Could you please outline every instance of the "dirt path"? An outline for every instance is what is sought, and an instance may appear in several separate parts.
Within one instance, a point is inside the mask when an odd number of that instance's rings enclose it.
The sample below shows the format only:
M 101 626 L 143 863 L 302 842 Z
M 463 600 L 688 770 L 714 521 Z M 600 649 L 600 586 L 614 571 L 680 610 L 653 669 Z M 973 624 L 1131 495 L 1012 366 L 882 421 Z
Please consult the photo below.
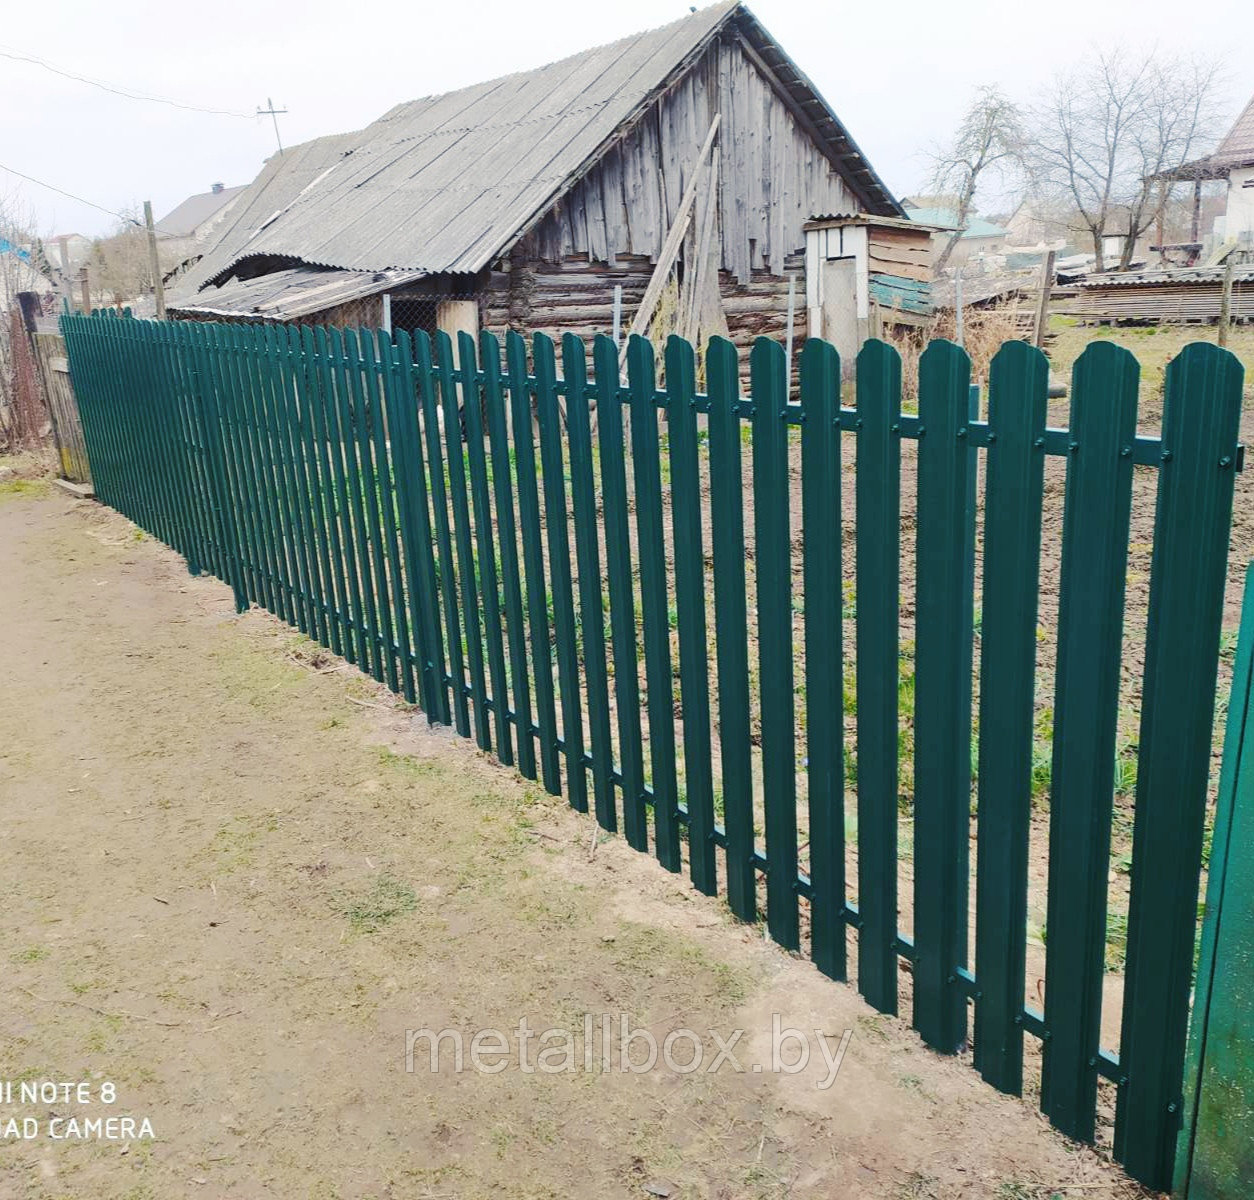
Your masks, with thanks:
M 874 1015 L 851 990 L 825 981 L 614 838 L 592 848 L 593 826 L 421 718 L 394 711 L 392 700 L 264 614 L 235 615 L 225 586 L 189 577 L 177 557 L 110 512 L 51 495 L 0 489 L 0 898 L 0 1084 L 13 1083 L 14 1103 L 0 1102 L 0 1122 L 33 1118 L 36 1138 L 0 1137 L 0 1197 L 252 1198 L 587 1197 L 986 1197 L 1001 1200 L 1140 1195 L 1109 1165 L 1055 1136 L 1028 1106 L 988 1091 L 967 1065 L 927 1054 L 902 1024 Z M 584 1014 L 612 1014 L 615 1048 L 622 1014 L 657 1037 L 685 1027 L 703 1042 L 703 1069 L 623 1072 L 616 1047 L 608 1070 L 584 1068 Z M 570 1030 L 578 1070 L 523 1071 L 515 1042 L 499 1074 L 469 1070 L 470 1035 L 495 1026 L 512 1039 L 523 1016 L 532 1030 Z M 53 1139 L 51 1128 L 111 1113 L 149 1119 L 154 1137 L 127 1141 Z M 773 1013 L 807 1033 L 812 1065 L 798 1075 L 770 1071 Z M 422 1041 L 406 1070 L 407 1029 L 462 1030 L 468 1069 L 454 1072 L 450 1042 L 434 1075 Z M 81 1081 L 93 1102 L 18 1102 L 19 1085 Z M 567 1067 L 564 1038 L 530 1042 L 530 1062 Z M 828 1089 L 816 1029 L 834 1056 L 845 1030 L 853 1030 L 839 1075 Z M 746 1031 L 716 1074 L 705 1069 L 738 1027 Z M 684 1038 L 672 1044 L 672 1064 L 687 1065 L 694 1049 Z

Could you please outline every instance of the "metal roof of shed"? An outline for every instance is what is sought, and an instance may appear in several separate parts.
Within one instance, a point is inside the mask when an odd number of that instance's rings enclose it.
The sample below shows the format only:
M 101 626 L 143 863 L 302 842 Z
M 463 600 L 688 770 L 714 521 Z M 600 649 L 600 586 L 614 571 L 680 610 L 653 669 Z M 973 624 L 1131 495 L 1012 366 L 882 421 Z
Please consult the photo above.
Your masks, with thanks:
M 634 121 L 678 71 L 697 58 L 720 31 L 733 27 L 775 76 L 864 207 L 891 216 L 902 212 L 826 103 L 739 0 L 724 0 L 680 20 L 533 70 L 401 104 L 362 131 L 307 143 L 272 159 L 229 216 L 222 236 L 177 289 L 181 297 L 228 276 L 249 257 L 363 271 L 401 269 L 434 273 L 474 273 L 496 259 L 596 161 L 622 129 Z

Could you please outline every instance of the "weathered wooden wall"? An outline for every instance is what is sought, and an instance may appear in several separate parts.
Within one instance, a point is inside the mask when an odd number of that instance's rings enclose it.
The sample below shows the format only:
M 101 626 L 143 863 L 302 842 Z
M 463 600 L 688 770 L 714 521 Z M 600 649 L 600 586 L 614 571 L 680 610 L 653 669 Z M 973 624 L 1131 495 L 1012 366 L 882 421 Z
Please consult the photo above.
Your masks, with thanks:
M 804 248 L 803 222 L 815 214 L 846 213 L 856 210 L 854 197 L 736 38 L 717 41 L 670 90 L 661 96 L 546 217 L 534 229 L 529 237 L 538 258 L 555 263 L 575 254 L 610 265 L 623 255 L 655 259 L 680 201 L 690 170 L 715 113 L 720 113 L 719 228 L 722 248 L 721 267 L 749 287 L 756 271 L 782 275 L 785 256 Z

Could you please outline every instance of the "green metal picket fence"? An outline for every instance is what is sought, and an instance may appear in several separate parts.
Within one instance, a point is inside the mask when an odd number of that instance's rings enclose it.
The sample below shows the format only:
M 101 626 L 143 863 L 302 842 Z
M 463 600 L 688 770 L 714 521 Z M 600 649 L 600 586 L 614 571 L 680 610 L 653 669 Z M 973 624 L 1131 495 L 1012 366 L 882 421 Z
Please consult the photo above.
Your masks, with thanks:
M 567 337 L 554 341 L 436 336 L 66 316 L 63 325 L 98 497 L 233 587 L 237 606 L 262 605 L 545 786 L 714 895 L 790 950 L 806 945 L 820 971 L 845 980 L 853 942 L 857 988 L 877 1010 L 894 1014 L 906 985 L 915 1027 L 930 1047 L 951 1054 L 973 1041 L 975 1068 L 1001 1091 L 1024 1090 L 1025 1032 L 1042 1041 L 1040 1103 L 1054 1125 L 1082 1141 L 1095 1138 L 1100 1079 L 1117 1088 L 1113 1153 L 1138 1180 L 1167 1187 L 1181 1114 L 1183 1066 L 1242 379 L 1235 357 L 1208 345 L 1190 345 L 1168 369 L 1162 438 L 1137 435 L 1138 363 L 1108 342 L 1090 346 L 1075 368 L 1069 429 L 1047 428 L 1047 360 L 1025 343 L 1007 343 L 990 369 L 987 418 L 980 420 L 963 349 L 937 341 L 922 356 L 916 411 L 903 411 L 900 357 L 886 344 L 868 341 L 858 356 L 854 407 L 841 407 L 841 368 L 832 346 L 811 339 L 801 355 L 799 403 L 789 397 L 783 348 L 764 339 L 751 350 L 747 396 L 734 346 L 716 338 L 702 360 L 679 338 L 667 343 L 661 388 L 650 342 L 632 339 L 624 383 L 614 342 Z M 1112 797 L 1134 467 L 1158 470 L 1119 1054 L 1101 1047 Z M 1066 461 L 1052 750 L 1044 1008 L 1024 1002 L 1045 459 Z M 913 706 L 901 711 L 902 580 L 914 580 Z M 912 846 L 900 845 L 901 737 L 907 720 L 913 737 Z M 901 553 L 903 442 L 918 480 L 914 552 Z M 901 854 L 912 856 L 913 888 L 898 889 Z M 842 524 L 850 526 L 856 566 L 847 572 Z M 977 497 L 985 512 L 977 554 Z

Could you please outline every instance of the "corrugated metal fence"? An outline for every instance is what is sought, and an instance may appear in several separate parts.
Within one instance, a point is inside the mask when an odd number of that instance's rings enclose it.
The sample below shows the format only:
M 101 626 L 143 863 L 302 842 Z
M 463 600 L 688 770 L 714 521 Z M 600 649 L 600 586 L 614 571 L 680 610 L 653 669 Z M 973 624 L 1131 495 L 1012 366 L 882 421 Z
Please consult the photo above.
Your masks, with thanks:
M 543 338 L 461 339 L 286 327 L 214 326 L 71 316 L 62 321 L 99 497 L 233 587 L 238 607 L 259 603 L 580 808 L 710 894 L 722 889 L 738 918 L 764 916 L 771 937 L 844 980 L 855 943 L 857 988 L 878 1010 L 895 1013 L 906 959 L 914 1028 L 941 1053 L 964 1047 L 973 1008 L 975 1068 L 1002 1091 L 1023 1090 L 1024 1032 L 1043 1040 L 1042 1107 L 1056 1126 L 1081 1140 L 1094 1138 L 1099 1078 L 1117 1087 L 1114 1153 L 1139 1180 L 1168 1186 L 1179 1116 L 1242 374 L 1232 354 L 1191 345 L 1169 368 L 1162 439 L 1137 436 L 1138 364 L 1113 344 L 1090 346 L 1074 371 L 1070 430 L 1046 427 L 1047 360 L 1024 342 L 1004 345 L 991 370 L 988 420 L 978 420 L 964 351 L 935 342 L 922 357 L 917 414 L 903 412 L 898 355 L 870 341 L 858 357 L 855 408 L 840 407 L 840 367 L 833 347 L 812 339 L 802 353 L 799 404 L 789 398 L 782 347 L 758 341 L 744 397 L 735 348 L 716 339 L 699 367 L 691 345 L 671 339 L 660 389 L 651 344 L 634 338 L 623 384 L 613 341 L 581 342 Z M 1100 1047 L 1113 772 L 1133 467 L 1158 467 L 1120 1055 Z M 1054 710 L 1044 1011 L 1025 1004 L 1025 955 L 1044 458 L 1063 455 L 1066 469 Z M 906 719 L 913 728 L 913 896 L 898 895 L 899 734 Z M 842 568 L 842 433 L 856 444 L 853 596 Z M 899 607 L 904 574 L 914 587 L 913 705 L 901 713 Z M 901 555 L 902 445 L 917 446 L 917 549 Z M 974 654 L 976 496 L 982 481 L 985 514 L 979 659 Z M 974 921 L 969 918 L 971 832 L 976 849 Z

